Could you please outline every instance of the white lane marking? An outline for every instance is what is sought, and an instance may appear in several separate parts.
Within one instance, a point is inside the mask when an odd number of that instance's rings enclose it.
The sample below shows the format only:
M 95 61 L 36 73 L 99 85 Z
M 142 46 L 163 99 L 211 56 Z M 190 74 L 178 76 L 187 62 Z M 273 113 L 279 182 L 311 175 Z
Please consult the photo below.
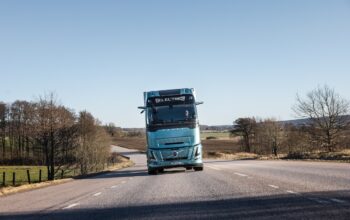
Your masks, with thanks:
M 97 193 L 96 193 L 92 196 L 96 197 L 101 195 L 102 193 L 103 192 L 99 192 Z
M 279 186 L 273 185 L 267 185 L 270 187 L 275 189 L 279 189 Z
M 122 181 L 121 184 L 125 184 L 126 182 L 127 181 Z
M 247 177 L 248 175 L 240 173 L 236 173 L 238 172 L 234 173 L 235 174 L 242 177 Z
M 333 198 L 329 199 L 334 202 L 342 204 L 347 203 L 346 201 L 338 199 Z
M 286 192 L 292 194 L 298 195 L 300 193 L 295 192 L 291 190 L 287 190 Z
M 118 185 L 115 185 L 110 188 L 113 189 L 114 189 L 118 187 Z
M 211 166 L 206 165 L 206 167 L 208 167 L 212 169 L 220 171 L 221 169 Z
M 63 209 L 63 210 L 70 209 L 79 205 L 79 203 L 76 203 L 72 204 L 64 208 Z
M 329 204 L 330 202 L 317 198 L 308 198 L 308 199 L 318 203 L 321 204 Z

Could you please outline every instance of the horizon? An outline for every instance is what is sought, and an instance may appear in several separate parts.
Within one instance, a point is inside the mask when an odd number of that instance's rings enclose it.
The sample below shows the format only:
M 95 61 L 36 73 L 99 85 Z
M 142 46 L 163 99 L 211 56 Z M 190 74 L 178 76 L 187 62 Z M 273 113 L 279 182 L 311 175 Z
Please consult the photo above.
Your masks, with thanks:
M 348 39 L 350 32 L 350 2 L 345 0 L 331 1 L 227 1 L 176 1 L 172 2 L 154 1 L 103 2 L 67 1 L 54 2 L 36 1 L 27 2 L 11 1 L 1 1 L 0 6 L 0 32 L 0 74 L 2 82 L 0 89 L 0 101 L 8 103 L 17 100 L 33 101 L 39 96 L 52 91 L 56 93 L 61 104 L 76 111 L 88 110 L 104 124 L 112 122 L 118 127 L 129 128 L 144 128 L 144 115 L 140 115 L 137 107 L 143 104 L 143 92 L 151 90 L 173 89 L 187 87 L 196 89 L 198 101 L 204 101 L 204 105 L 198 107 L 200 123 L 206 125 L 230 125 L 239 117 L 275 118 L 282 121 L 298 119 L 293 115 L 292 107 L 295 103 L 296 94 L 304 95 L 318 86 L 327 84 L 344 98 L 350 100 L 350 89 L 348 85 L 350 78 L 350 43 Z

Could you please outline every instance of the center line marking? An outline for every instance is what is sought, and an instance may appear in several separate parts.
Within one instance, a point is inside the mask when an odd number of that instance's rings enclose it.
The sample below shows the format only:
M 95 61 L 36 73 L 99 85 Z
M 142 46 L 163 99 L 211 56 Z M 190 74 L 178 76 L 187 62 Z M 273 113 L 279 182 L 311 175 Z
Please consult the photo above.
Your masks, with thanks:
M 112 189 L 119 187 L 117 186 L 119 185 L 115 185 L 110 188 Z
M 63 210 L 68 209 L 70 209 L 79 205 L 79 203 L 75 203 L 73 204 L 72 204 L 64 208 L 63 209 Z
M 235 174 L 242 177 L 247 177 L 248 175 L 240 173 L 233 173 Z
M 329 204 L 329 202 L 318 198 L 308 198 L 308 199 L 318 203 L 321 204 Z
M 267 185 L 270 187 L 275 189 L 279 189 L 279 186 L 273 185 Z
M 331 199 L 330 200 L 337 203 L 342 203 L 340 204 L 346 203 L 346 201 L 338 199 L 333 198 Z
M 103 193 L 99 192 L 97 194 L 96 192 L 93 196 L 97 197 L 98 196 L 99 196 Z

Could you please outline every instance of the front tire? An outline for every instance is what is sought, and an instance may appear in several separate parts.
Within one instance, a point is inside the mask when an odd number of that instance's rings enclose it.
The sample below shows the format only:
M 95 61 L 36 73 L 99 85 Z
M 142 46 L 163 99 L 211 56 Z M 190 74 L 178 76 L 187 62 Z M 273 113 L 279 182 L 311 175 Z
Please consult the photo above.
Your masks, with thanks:
M 203 166 L 201 167 L 194 167 L 194 170 L 197 171 L 203 171 L 204 170 Z
M 148 169 L 148 174 L 151 175 L 157 175 L 158 174 L 158 170 L 156 169 Z

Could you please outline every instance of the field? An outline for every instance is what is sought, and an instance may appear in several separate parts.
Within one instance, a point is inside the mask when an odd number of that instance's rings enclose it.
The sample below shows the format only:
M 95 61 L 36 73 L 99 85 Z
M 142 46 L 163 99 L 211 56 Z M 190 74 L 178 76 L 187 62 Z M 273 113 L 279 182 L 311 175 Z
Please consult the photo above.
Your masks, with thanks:
M 207 131 L 203 131 L 201 134 L 201 138 L 202 140 L 211 139 L 213 139 L 228 140 L 232 139 L 229 132 L 223 132 Z
M 237 139 L 226 138 L 226 136 L 221 134 L 218 134 L 221 136 L 216 139 L 211 139 L 209 140 L 203 139 L 202 142 L 204 154 L 204 157 L 206 157 L 214 152 L 221 153 L 236 153 L 240 151 L 240 147 L 236 140 Z M 113 140 L 113 144 L 123 147 L 131 149 L 136 149 L 141 151 L 145 151 L 146 149 L 146 139 L 144 138 L 139 138 L 133 137 L 135 138 L 114 138 Z M 212 135 L 212 133 L 211 133 L 205 135 Z M 219 138 L 221 137 L 222 139 Z
M 43 182 L 48 180 L 47 173 L 47 168 L 44 166 L 0 166 L 0 185 L 3 186 L 3 173 L 5 173 L 5 186 L 13 186 L 13 173 L 15 173 L 15 186 L 23 185 L 28 183 L 27 170 L 29 170 L 31 183 L 38 183 L 39 181 L 40 171 L 41 169 L 41 181 Z M 62 171 L 60 170 L 56 173 L 55 178 L 55 179 L 59 179 L 73 177 L 79 174 L 79 170 L 77 169 L 66 169 L 63 174 L 63 177 L 62 175 Z
M 47 180 L 47 176 L 46 167 L 44 166 L 0 166 L 0 181 L 2 186 L 3 184 L 3 174 L 5 171 L 5 177 L 6 177 L 5 181 L 5 185 L 12 185 L 13 177 L 13 173 L 16 173 L 16 185 L 21 185 L 27 183 L 28 183 L 27 172 L 28 169 L 30 172 L 31 181 L 32 183 L 39 182 L 39 173 L 41 169 L 42 171 L 42 181 Z
M 239 143 L 237 138 L 224 138 L 227 137 L 223 134 L 214 133 L 218 136 L 218 139 L 202 139 L 203 151 L 203 157 L 206 158 L 238 159 L 275 159 L 308 160 L 320 160 L 333 161 L 350 162 L 350 150 L 342 150 L 335 152 L 307 152 L 295 154 L 288 154 L 286 153 L 280 154 L 276 157 L 272 155 L 259 155 L 251 153 L 245 153 L 241 152 L 241 147 Z M 136 149 L 142 151 L 146 151 L 146 142 L 145 138 L 113 138 L 113 144 L 123 147 L 131 149 Z M 212 136 L 213 133 L 208 133 L 204 135 Z
M 41 179 L 42 183 L 43 182 L 48 180 L 47 173 L 47 168 L 44 166 L 0 166 L 0 186 L 3 186 L 3 173 L 5 173 L 5 186 L 13 186 L 13 173 L 15 173 L 15 186 L 19 186 L 24 184 L 28 184 L 27 170 L 29 170 L 30 174 L 31 183 L 38 183 L 39 181 L 40 169 L 42 174 Z M 70 169 L 65 169 L 63 173 L 62 174 L 62 170 L 59 170 L 55 175 L 55 179 L 61 179 L 74 177 L 80 175 L 80 171 L 79 168 L 72 168 Z M 102 168 L 98 170 L 103 170 L 101 165 L 101 167 Z

